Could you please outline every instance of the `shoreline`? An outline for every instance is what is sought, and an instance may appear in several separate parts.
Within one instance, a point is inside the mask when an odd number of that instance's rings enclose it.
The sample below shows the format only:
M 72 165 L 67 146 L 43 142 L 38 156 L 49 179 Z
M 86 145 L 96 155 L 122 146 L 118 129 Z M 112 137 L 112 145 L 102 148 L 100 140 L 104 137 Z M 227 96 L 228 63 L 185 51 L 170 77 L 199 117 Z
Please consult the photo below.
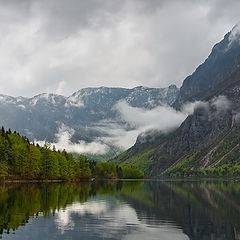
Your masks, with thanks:
M 209 177 L 202 178 L 193 177 L 191 178 L 153 178 L 133 179 L 101 179 L 97 178 L 83 179 L 72 180 L 56 179 L 4 179 L 0 179 L 0 185 L 4 184 L 13 183 L 64 183 L 78 183 L 84 182 L 105 181 L 134 181 L 155 182 L 187 182 L 208 181 L 212 181 L 233 182 L 239 182 L 240 178 L 239 177 L 235 178 L 225 178 Z
M 27 179 L 7 179 L 3 180 L 0 180 L 0 186 L 1 184 L 10 183 L 56 183 L 73 182 L 91 182 L 95 180 L 93 179 L 85 179 L 73 180 L 69 181 L 71 180 L 57 179 Z

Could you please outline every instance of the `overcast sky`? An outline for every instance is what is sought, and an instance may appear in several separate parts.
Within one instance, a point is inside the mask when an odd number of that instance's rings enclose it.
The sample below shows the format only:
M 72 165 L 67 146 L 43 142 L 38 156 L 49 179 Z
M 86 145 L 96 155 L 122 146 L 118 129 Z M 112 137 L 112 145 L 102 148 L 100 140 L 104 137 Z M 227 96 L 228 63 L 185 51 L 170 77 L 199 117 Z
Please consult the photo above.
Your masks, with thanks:
M 139 85 L 154 87 L 164 87 L 174 83 L 180 86 L 185 77 L 193 72 L 196 67 L 208 56 L 213 45 L 222 39 L 225 34 L 240 20 L 240 0 L 234 0 L 135 0 L 0 0 L 0 93 L 18 96 L 32 96 L 42 92 L 51 92 L 68 95 L 84 87 L 93 86 L 110 86 L 133 87 Z

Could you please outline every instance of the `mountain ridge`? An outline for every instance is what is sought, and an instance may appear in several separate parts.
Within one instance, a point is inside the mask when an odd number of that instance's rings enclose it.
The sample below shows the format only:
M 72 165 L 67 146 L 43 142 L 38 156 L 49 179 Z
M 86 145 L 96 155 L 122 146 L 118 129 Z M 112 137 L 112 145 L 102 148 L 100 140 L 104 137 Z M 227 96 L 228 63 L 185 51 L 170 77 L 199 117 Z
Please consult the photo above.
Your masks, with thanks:
M 101 130 L 103 123 L 105 128 L 110 124 L 114 123 L 127 130 L 129 127 L 123 120 L 118 118 L 118 112 L 114 107 L 120 100 L 125 102 L 130 106 L 146 110 L 150 110 L 159 106 L 171 105 L 176 100 L 179 90 L 176 86 L 172 85 L 166 88 L 150 88 L 139 86 L 131 89 L 121 88 L 110 88 L 106 87 L 94 88 L 85 88 L 78 91 L 67 97 L 57 94 L 42 93 L 29 98 L 19 97 L 13 97 L 1 94 L 0 97 L 0 124 L 8 128 L 15 129 L 23 135 L 27 136 L 31 141 L 36 140 L 51 142 L 56 141 L 56 136 L 59 132 L 63 124 L 66 128 L 70 128 L 73 133 L 70 137 L 71 142 L 77 143 L 83 141 L 91 143 L 95 141 L 100 142 L 99 138 L 109 136 L 109 132 Z
M 195 108 L 194 112 L 185 119 L 179 128 L 167 134 L 161 133 L 155 134 L 152 138 L 151 134 L 145 137 L 148 141 L 141 141 L 141 135 L 137 140 L 134 146 L 113 160 L 119 163 L 126 162 L 138 165 L 151 177 L 159 177 L 164 175 L 173 176 L 179 175 L 184 176 L 199 174 L 207 174 L 203 168 L 211 167 L 211 159 L 209 165 L 200 160 L 206 155 L 214 151 L 211 146 L 217 146 L 217 142 L 223 141 L 223 146 L 228 145 L 237 138 L 240 125 L 236 120 L 237 113 L 240 112 L 240 48 L 240 41 L 234 41 L 229 45 L 231 32 L 225 35 L 224 39 L 214 46 L 212 51 L 204 63 L 199 66 L 194 73 L 185 79 L 179 93 L 178 97 L 173 105 L 177 109 L 181 109 L 182 104 L 193 101 L 198 101 L 198 105 Z M 237 167 L 238 163 L 238 157 L 240 157 L 240 151 L 235 151 L 236 156 L 232 162 L 227 162 L 220 159 L 214 167 L 217 169 L 222 169 L 226 164 L 240 174 L 240 168 Z M 215 169 L 209 169 L 208 172 L 212 174 Z M 236 144 L 232 149 L 239 149 Z M 225 138 L 229 134 L 232 139 Z M 216 175 L 221 170 L 216 171 Z M 223 155 L 221 159 L 225 159 Z
M 220 42 L 214 45 L 210 54 L 204 62 L 198 66 L 192 74 L 185 78 L 181 87 L 179 95 L 174 105 L 177 109 L 184 103 L 203 99 L 205 97 L 220 83 L 225 80 L 233 74 L 240 66 L 240 42 L 235 39 L 230 39 L 236 26 L 229 32 L 228 32 Z

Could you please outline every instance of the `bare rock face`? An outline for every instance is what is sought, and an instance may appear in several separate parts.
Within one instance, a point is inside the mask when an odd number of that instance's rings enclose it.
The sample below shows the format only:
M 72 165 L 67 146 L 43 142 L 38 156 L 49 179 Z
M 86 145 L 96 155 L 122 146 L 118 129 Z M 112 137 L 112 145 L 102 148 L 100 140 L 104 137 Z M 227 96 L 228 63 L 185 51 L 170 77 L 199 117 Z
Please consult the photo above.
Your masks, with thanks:
M 211 53 L 204 63 L 199 66 L 192 75 L 188 76 L 183 82 L 178 98 L 174 104 L 177 108 L 183 104 L 183 103 L 196 100 L 200 100 L 209 95 L 209 93 L 215 89 L 218 84 L 224 81 L 232 75 L 240 66 L 240 35 L 236 32 L 239 26 L 235 26 L 231 32 L 227 33 L 222 41 L 216 44 L 213 48 Z
M 173 106 L 179 110 L 184 103 L 199 100 L 202 102 L 195 108 L 194 113 L 186 118 L 179 128 L 167 134 L 157 134 L 149 136 L 139 137 L 135 145 L 126 152 L 126 155 L 122 154 L 116 161 L 134 162 L 142 155 L 146 156 L 144 160 L 148 165 L 146 172 L 152 176 L 160 176 L 177 164 L 181 165 L 183 161 L 187 160 L 193 169 L 198 169 L 202 167 L 211 166 L 211 164 L 220 165 L 227 162 L 228 153 L 233 152 L 236 156 L 230 159 L 240 159 L 240 152 L 237 141 L 240 124 L 240 51 L 240 34 L 235 27 L 230 33 L 226 34 L 223 40 L 219 43 L 215 45 L 211 53 L 204 63 L 198 67 L 194 73 L 185 79 L 181 88 L 177 99 Z M 216 161 L 216 151 L 223 153 Z M 221 148 L 227 149 L 225 153 Z

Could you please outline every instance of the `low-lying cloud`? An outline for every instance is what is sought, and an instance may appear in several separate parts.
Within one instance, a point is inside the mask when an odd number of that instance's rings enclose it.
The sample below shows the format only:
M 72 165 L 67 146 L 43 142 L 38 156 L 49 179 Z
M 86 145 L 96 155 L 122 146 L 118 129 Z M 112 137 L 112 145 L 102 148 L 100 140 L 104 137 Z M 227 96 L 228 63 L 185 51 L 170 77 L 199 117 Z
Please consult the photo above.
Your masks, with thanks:
M 150 134 L 154 134 L 158 132 L 166 133 L 175 129 L 179 127 L 184 120 L 191 114 L 199 107 L 206 107 L 209 111 L 211 107 L 212 108 L 216 109 L 215 114 L 219 114 L 223 111 L 225 111 L 230 108 L 231 104 L 229 100 L 224 96 L 219 96 L 214 98 L 209 102 L 198 101 L 184 104 L 180 112 L 168 106 L 159 106 L 151 110 L 134 107 L 131 106 L 125 102 L 122 101 L 115 105 L 115 108 L 119 114 L 121 120 L 126 123 L 127 127 L 119 124 L 109 123 L 105 122 L 105 126 L 103 126 L 99 129 L 110 135 L 108 137 L 104 137 L 102 140 L 115 145 L 123 149 L 127 149 L 134 144 L 138 136 L 143 133 Z
M 211 108 L 213 110 L 213 114 L 218 114 L 230 108 L 231 104 L 229 100 L 224 96 L 219 96 L 214 98 L 209 102 L 196 101 L 196 102 L 185 104 L 180 111 L 178 111 L 168 106 L 161 106 L 151 109 L 146 109 L 130 106 L 127 102 L 123 101 L 118 102 L 113 108 L 117 113 L 117 119 L 111 119 L 100 121 L 90 128 L 101 134 L 95 137 L 93 141 L 88 143 L 82 140 L 74 144 L 71 139 L 75 132 L 75 130 L 62 124 L 59 129 L 58 133 L 55 135 L 56 141 L 50 144 L 61 150 L 65 149 L 70 152 L 74 152 L 86 154 L 104 154 L 111 150 L 115 151 L 116 148 L 120 150 L 125 150 L 132 146 L 136 141 L 137 137 L 141 134 L 143 137 L 144 133 L 147 136 L 152 134 L 153 136 L 157 133 L 166 133 L 178 128 L 183 121 L 199 107 L 204 108 L 212 114 Z M 39 142 L 42 145 L 46 142 Z
M 176 127 L 186 118 L 186 114 L 182 113 L 184 112 L 179 112 L 170 107 L 166 106 L 159 106 L 151 110 L 134 107 L 132 107 L 128 104 L 126 102 L 120 101 L 115 107 L 116 109 L 119 113 L 122 120 L 127 122 L 128 123 L 132 126 L 138 128 L 143 128 L 145 131 L 151 129 L 157 129 L 161 131 L 168 131 Z
M 109 150 L 109 148 L 106 144 L 99 142 L 95 141 L 88 143 L 82 140 L 77 142 L 78 143 L 74 143 L 70 140 L 75 132 L 75 130 L 62 124 L 57 134 L 56 135 L 56 141 L 52 143 L 47 143 L 44 141 L 35 141 L 38 143 L 42 146 L 46 144 L 50 145 L 51 147 L 55 146 L 57 150 L 66 150 L 69 152 L 81 153 L 86 154 L 103 154 Z
M 222 95 L 219 96 L 214 98 L 210 101 L 210 105 L 216 109 L 217 113 L 219 113 L 223 111 L 225 111 L 230 108 L 231 104 L 231 103 L 227 98 L 226 96 Z
M 108 136 L 101 139 L 105 142 L 110 143 L 115 145 L 124 150 L 130 147 L 135 143 L 137 138 L 141 133 L 148 132 L 161 132 L 166 133 L 175 129 L 184 121 L 189 114 L 193 113 L 195 107 L 199 102 L 188 104 L 184 106 L 183 110 L 177 111 L 171 107 L 167 106 L 159 106 L 155 108 L 151 109 L 146 109 L 134 107 L 123 101 L 119 101 L 114 107 L 118 114 L 121 121 L 125 122 L 125 125 L 119 124 L 120 123 L 108 122 L 106 121 L 96 128 L 104 133 L 108 133 Z
M 165 133 L 178 127 L 193 110 L 193 104 L 182 111 L 178 111 L 168 106 L 159 106 L 153 109 L 145 109 L 131 106 L 124 101 L 119 101 L 114 107 L 114 109 L 117 113 L 117 120 L 111 119 L 105 120 L 97 123 L 91 128 L 94 130 L 101 133 L 102 136 L 96 138 L 92 142 L 88 143 L 82 140 L 74 144 L 71 139 L 75 132 L 75 130 L 63 124 L 59 128 L 58 132 L 55 136 L 56 141 L 49 143 L 52 147 L 54 145 L 56 148 L 61 150 L 65 149 L 70 152 L 74 152 L 88 154 L 103 154 L 116 148 L 124 150 L 132 146 L 135 142 L 139 134 L 150 131 L 150 130 L 163 132 Z M 46 141 L 41 141 L 40 144 L 44 145 Z

